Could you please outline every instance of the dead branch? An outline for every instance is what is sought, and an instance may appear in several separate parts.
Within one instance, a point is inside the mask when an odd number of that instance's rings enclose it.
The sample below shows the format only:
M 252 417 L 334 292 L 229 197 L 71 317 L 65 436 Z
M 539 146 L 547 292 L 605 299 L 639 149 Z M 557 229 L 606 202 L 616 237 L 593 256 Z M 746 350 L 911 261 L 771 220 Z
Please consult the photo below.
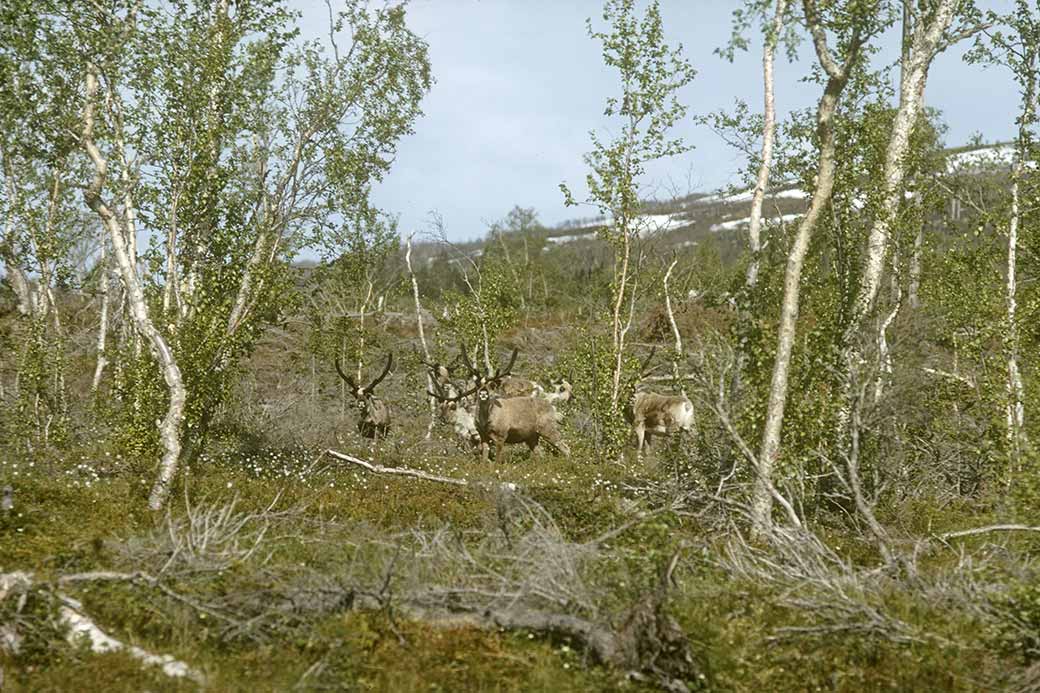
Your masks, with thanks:
M 466 487 L 478 485 L 477 483 L 464 478 L 447 477 L 433 474 L 419 470 L 402 467 L 386 467 L 364 459 L 329 449 L 325 452 L 335 458 L 361 467 L 372 473 L 394 475 L 410 477 L 428 481 Z M 515 484 L 509 482 L 505 482 L 497 485 L 505 490 L 513 491 L 517 488 Z
M 201 685 L 206 682 L 202 673 L 169 655 L 158 655 L 133 645 L 127 645 L 104 632 L 85 611 L 82 603 L 60 591 L 53 594 L 58 603 L 58 623 L 65 632 L 67 642 L 74 646 L 84 641 L 93 653 L 124 651 L 147 666 L 159 666 L 164 674 L 173 678 L 187 678 Z M 0 574 L 0 602 L 10 595 L 19 594 L 19 611 L 25 602 L 24 596 L 34 590 L 47 590 L 49 585 L 36 581 L 32 573 L 17 572 Z M 59 584 L 93 581 L 135 581 L 150 580 L 156 582 L 154 578 L 143 573 L 120 573 L 104 571 L 63 576 L 58 579 Z M 10 626 L 5 626 L 2 634 L 3 648 L 17 652 L 22 637 Z
M 964 530 L 949 532 L 938 535 L 939 539 L 944 541 L 949 539 L 1002 531 L 1015 531 L 1040 532 L 1040 526 L 1032 526 L 1017 524 L 998 524 L 988 526 Z
M 670 297 L 669 281 L 672 273 L 678 262 L 678 258 L 674 258 L 668 268 L 663 279 L 663 285 L 665 297 L 665 302 L 668 319 L 675 341 L 674 347 L 675 353 L 672 362 L 673 378 L 682 395 L 686 396 L 685 388 L 683 384 L 683 380 L 680 376 L 679 363 L 683 358 L 683 344 L 680 332 L 675 319 Z
M 977 386 L 974 379 L 962 375 L 928 367 L 925 367 L 921 370 L 926 373 L 950 379 L 963 384 L 973 389 Z
M 158 666 L 170 678 L 187 678 L 201 685 L 205 682 L 203 675 L 185 663 L 168 655 L 157 655 L 133 645 L 128 645 L 110 636 L 97 626 L 91 618 L 84 613 L 82 604 L 76 600 L 64 595 L 59 595 L 61 605 L 59 609 L 59 621 L 67 628 L 67 641 L 73 645 L 85 640 L 93 653 L 103 653 L 117 651 L 125 651 L 132 657 L 149 666 Z
M 772 498 L 777 501 L 785 511 L 792 526 L 798 528 L 802 527 L 802 523 L 792 503 L 780 493 L 767 475 L 763 474 L 759 459 L 732 422 L 729 415 L 725 384 L 729 382 L 728 373 L 732 362 L 726 362 L 722 367 L 718 380 L 718 385 L 715 399 L 705 397 L 701 398 L 709 408 L 714 413 L 733 443 L 748 462 L 751 469 L 768 490 Z

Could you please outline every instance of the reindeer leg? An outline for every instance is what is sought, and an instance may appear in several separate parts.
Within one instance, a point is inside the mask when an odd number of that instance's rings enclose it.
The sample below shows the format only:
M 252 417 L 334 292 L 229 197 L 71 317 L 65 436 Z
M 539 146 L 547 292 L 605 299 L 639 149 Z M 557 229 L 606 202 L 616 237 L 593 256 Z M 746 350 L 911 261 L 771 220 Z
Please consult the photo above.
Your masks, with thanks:
M 505 450 L 504 439 L 499 438 L 495 440 L 496 444 L 496 463 L 504 463 L 506 460 L 506 455 Z
M 646 434 L 645 429 L 645 425 L 637 425 L 634 430 L 637 440 L 637 460 L 642 460 L 644 441 Z
M 545 439 L 555 448 L 555 452 L 569 458 L 571 453 L 569 447 L 562 439 L 558 432 L 554 432 L 552 436 L 545 436 Z

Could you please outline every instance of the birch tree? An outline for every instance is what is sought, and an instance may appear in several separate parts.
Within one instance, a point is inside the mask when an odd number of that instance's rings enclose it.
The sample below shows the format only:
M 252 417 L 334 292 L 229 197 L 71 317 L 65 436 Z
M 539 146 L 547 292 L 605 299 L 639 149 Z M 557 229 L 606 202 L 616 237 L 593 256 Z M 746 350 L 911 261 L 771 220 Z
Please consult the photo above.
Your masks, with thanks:
M 149 507 L 155 510 L 160 509 L 169 493 L 177 467 L 181 449 L 180 427 L 183 419 L 186 393 L 181 372 L 168 341 L 157 328 L 150 314 L 141 280 L 131 256 L 126 218 L 132 217 L 132 202 L 124 202 L 122 214 L 118 215 L 110 203 L 103 198 L 108 175 L 108 162 L 95 142 L 96 106 L 99 90 L 98 68 L 92 64 L 86 67 L 82 143 L 95 169 L 94 177 L 84 192 L 84 200 L 98 216 L 108 231 L 116 262 L 137 332 L 147 341 L 161 369 L 169 394 L 168 408 L 159 428 L 164 453 L 160 462 L 158 476 L 149 497 Z M 106 96 L 115 96 L 117 87 L 110 82 L 106 86 Z
M 923 4 L 903 0 L 904 44 L 900 66 L 899 99 L 887 147 L 882 177 L 883 188 L 877 213 L 867 238 L 863 266 L 842 338 L 843 400 L 838 423 L 839 436 L 847 437 L 853 384 L 863 358 L 863 348 L 859 338 L 864 322 L 875 306 L 886 260 L 891 247 L 892 227 L 906 190 L 906 156 L 910 145 L 911 135 L 922 111 L 928 75 L 934 58 L 949 46 L 978 32 L 982 27 L 973 3 L 960 0 L 938 0 Z M 959 25 L 952 29 L 959 18 Z
M 74 281 L 69 258 L 71 248 L 82 241 L 87 228 L 80 211 L 75 187 L 78 162 L 74 140 L 68 130 L 67 105 L 74 102 L 76 88 L 69 82 L 61 51 L 52 51 L 45 43 L 46 23 L 39 7 L 32 3 L 13 2 L 0 11 L 0 264 L 15 296 L 20 316 L 18 347 L 10 354 L 17 363 L 18 376 L 10 411 L 3 414 L 15 428 L 10 435 L 23 442 L 25 452 L 34 453 L 62 439 L 68 416 L 64 377 L 66 357 L 66 331 L 59 301 L 59 284 L 71 289 Z
M 631 322 L 628 318 L 635 299 L 635 280 L 633 269 L 637 262 L 639 231 L 639 181 L 650 161 L 681 154 L 690 148 L 679 139 L 670 137 L 668 131 L 686 115 L 687 107 L 678 101 L 678 92 L 693 80 L 696 72 L 682 55 L 681 46 L 673 48 L 666 44 L 658 1 L 651 2 L 641 20 L 635 15 L 634 0 L 606 0 L 602 17 L 609 27 L 608 32 L 595 31 L 588 21 L 589 36 L 602 43 L 604 63 L 620 72 L 621 96 L 607 99 L 605 116 L 620 121 L 621 131 L 613 141 L 605 142 L 592 132 L 593 151 L 584 157 L 590 171 L 585 178 L 589 196 L 586 202 L 598 208 L 610 220 L 599 234 L 613 248 L 614 262 L 609 313 L 613 359 L 611 382 L 610 411 L 619 414 L 622 405 L 626 339 Z M 568 205 L 578 204 L 568 187 L 560 184 Z
M 1001 339 L 1006 370 L 1004 412 L 1005 446 L 1013 466 L 1018 466 L 1028 441 L 1025 412 L 1026 393 L 1019 358 L 1021 348 L 1019 298 L 1019 251 L 1023 243 L 1022 234 L 1028 227 L 1022 223 L 1029 213 L 1035 193 L 1035 127 L 1038 121 L 1037 108 L 1038 53 L 1040 49 L 1040 13 L 1026 0 L 1016 0 L 1013 11 L 1004 17 L 990 12 L 989 22 L 1006 24 L 1007 30 L 994 32 L 987 43 L 978 45 L 970 59 L 1009 68 L 1020 90 L 1021 102 L 1017 123 L 1006 221 L 998 221 L 1006 230 L 1005 274 L 1003 291 L 1004 315 Z
M 1018 303 L 1018 261 L 1019 237 L 1023 216 L 1023 189 L 1032 194 L 1026 196 L 1027 202 L 1035 195 L 1033 182 L 1026 177 L 1032 177 L 1035 167 L 1035 140 L 1033 131 L 1037 121 L 1037 107 L 1038 53 L 1040 49 L 1040 18 L 1025 0 L 1017 0 L 1015 9 L 1008 22 L 1015 34 L 1006 38 L 1000 34 L 994 38 L 995 45 L 1003 54 L 1003 63 L 1011 69 L 1021 91 L 1021 108 L 1017 121 L 1018 127 L 1012 172 L 1010 210 L 1007 233 L 1005 300 L 1005 330 L 1003 344 L 1007 367 L 1006 437 L 1009 454 L 1014 465 L 1020 465 L 1023 450 L 1028 443 L 1025 418 L 1025 390 L 1019 362 L 1020 345 Z
M 331 7 L 328 40 L 296 44 L 295 15 L 282 0 L 173 0 L 167 9 L 131 0 L 107 4 L 20 3 L 2 16 L 5 35 L 21 36 L 19 63 L 24 74 L 53 75 L 56 108 L 5 112 L 24 130 L 34 127 L 31 113 L 54 133 L 66 133 L 75 161 L 88 167 L 82 199 L 104 227 L 134 331 L 149 349 L 117 354 L 123 392 L 133 395 L 133 406 L 114 407 L 128 425 L 115 428 L 163 452 L 149 506 L 162 507 L 181 461 L 202 449 L 210 423 L 234 381 L 238 363 L 249 353 L 264 326 L 277 318 L 293 288 L 288 261 L 306 244 L 332 256 L 349 249 L 349 239 L 378 223 L 380 215 L 369 202 L 370 187 L 388 172 L 400 138 L 410 133 L 431 80 L 426 44 L 407 28 L 403 6 L 391 5 L 372 11 L 362 0 L 347 0 L 338 11 Z M 139 249 L 138 238 L 151 240 Z
M 774 70 L 775 54 L 783 32 L 786 14 L 788 10 L 788 0 L 776 0 L 771 20 L 766 28 L 763 44 L 762 67 L 763 93 L 763 111 L 762 140 L 759 164 L 752 195 L 748 232 L 748 247 L 750 258 L 746 273 L 745 288 L 749 292 L 754 290 L 758 282 L 761 248 L 762 209 L 770 178 L 776 132 L 776 111 L 774 89 Z
M 858 68 L 864 45 L 871 36 L 884 28 L 887 21 L 880 2 L 858 4 L 845 13 L 823 14 L 814 0 L 803 0 L 804 19 L 819 63 L 827 79 L 816 111 L 817 163 L 816 185 L 806 213 L 799 222 L 787 258 L 774 364 L 752 498 L 752 531 L 762 537 L 772 531 L 772 502 L 776 491 L 773 485 L 774 469 L 780 449 L 781 432 L 788 393 L 789 373 L 798 317 L 802 270 L 813 232 L 833 190 L 836 165 L 834 119 L 844 90 L 854 70 Z M 828 30 L 837 36 L 836 50 L 829 45 Z

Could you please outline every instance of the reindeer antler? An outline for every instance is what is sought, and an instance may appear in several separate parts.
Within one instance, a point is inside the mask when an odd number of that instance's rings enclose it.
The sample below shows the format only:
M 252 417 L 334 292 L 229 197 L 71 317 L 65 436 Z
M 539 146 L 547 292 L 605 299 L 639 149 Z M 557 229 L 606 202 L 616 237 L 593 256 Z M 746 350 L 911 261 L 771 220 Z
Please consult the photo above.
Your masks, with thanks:
M 387 357 L 387 362 L 381 374 L 374 379 L 369 385 L 364 388 L 364 392 L 366 395 L 371 394 L 375 387 L 384 379 L 391 369 L 393 362 L 393 356 L 392 352 L 388 352 Z
M 416 356 L 419 362 L 426 366 L 429 371 L 437 377 L 439 377 L 442 369 L 445 374 L 450 378 L 454 365 L 459 361 L 459 357 L 457 354 L 454 359 L 446 364 L 444 364 L 437 362 L 432 362 L 426 361 L 419 353 L 416 349 Z
M 481 373 L 472 363 L 469 358 L 467 346 L 464 342 L 460 342 L 460 351 L 458 355 L 461 359 L 463 364 L 470 373 L 470 375 L 480 380 L 486 377 L 485 374 Z
M 350 386 L 351 392 L 354 396 L 357 396 L 358 386 L 352 377 L 346 374 L 342 368 L 338 357 L 334 359 L 334 363 L 336 370 L 341 378 Z
M 469 358 L 465 343 L 460 343 L 460 355 L 463 363 L 476 382 L 476 386 L 454 398 L 445 398 L 432 392 L 428 394 L 444 401 L 455 401 L 471 395 L 481 389 L 498 382 L 510 374 L 513 366 L 518 356 L 518 348 L 515 348 L 505 369 L 496 369 L 490 376 L 482 373 L 473 365 Z
M 652 346 L 649 354 L 643 363 L 639 370 L 639 379 L 641 379 L 648 374 L 647 367 L 655 354 L 656 350 L 656 345 Z
M 509 375 L 518 355 L 518 348 L 514 348 L 508 364 L 504 371 L 496 369 L 494 374 L 490 380 L 499 380 Z

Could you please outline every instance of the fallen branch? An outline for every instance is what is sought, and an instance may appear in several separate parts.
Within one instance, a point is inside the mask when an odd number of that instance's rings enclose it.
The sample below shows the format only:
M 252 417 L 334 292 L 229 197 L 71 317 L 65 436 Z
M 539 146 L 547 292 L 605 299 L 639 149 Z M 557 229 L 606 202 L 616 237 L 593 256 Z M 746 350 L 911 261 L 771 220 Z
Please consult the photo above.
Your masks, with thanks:
M 85 612 L 81 602 L 59 591 L 52 593 L 58 602 L 58 622 L 66 631 L 66 641 L 74 647 L 85 640 L 92 653 L 104 653 L 116 651 L 124 651 L 147 666 L 159 666 L 165 675 L 175 678 L 187 678 L 201 685 L 205 683 L 204 675 L 187 664 L 169 655 L 157 655 L 136 646 L 126 644 L 105 633 Z M 31 572 L 0 573 L 0 601 L 15 593 L 19 595 L 18 611 L 24 603 L 24 595 L 33 590 L 49 591 L 47 584 L 37 582 Z M 145 573 L 120 573 L 100 571 L 65 576 L 57 579 L 58 584 L 94 581 L 156 581 Z M 17 652 L 22 638 L 10 627 L 5 627 L 2 645 L 10 651 Z
M 386 467 L 364 459 L 329 449 L 326 453 L 337 459 L 351 463 L 361 467 L 372 473 L 404 476 L 434 482 L 466 487 L 484 485 L 479 482 L 474 482 L 464 478 L 447 477 L 433 474 L 419 470 L 403 467 Z M 508 482 L 503 482 L 496 485 L 506 490 L 516 491 L 516 484 Z
M 697 679 L 698 670 L 689 641 L 678 623 L 665 612 L 664 603 L 680 556 L 676 553 L 660 573 L 658 584 L 622 615 L 616 624 L 602 623 L 566 613 L 548 611 L 517 604 L 504 608 L 468 609 L 453 603 L 449 615 L 421 608 L 409 614 L 433 625 L 440 623 L 457 627 L 461 623 L 477 627 L 525 631 L 567 637 L 601 663 L 625 671 L 630 678 L 652 682 L 667 691 L 688 693 L 689 689 L 685 681 Z
M 243 628 L 242 623 L 217 610 L 196 601 L 172 589 L 164 584 L 156 577 L 147 573 L 139 571 L 128 573 L 105 571 L 92 571 L 83 573 L 65 575 L 58 578 L 58 583 L 62 585 L 79 582 L 97 582 L 101 581 L 118 582 L 133 582 L 157 589 L 171 599 L 178 601 L 195 610 L 223 621 L 234 627 Z
M 1040 532 L 1040 526 L 1032 526 L 1017 524 L 999 524 L 976 528 L 945 533 L 937 536 L 944 541 L 948 539 L 982 534 L 1000 531 L 1021 531 Z
M 681 374 L 677 375 L 655 376 L 647 376 L 639 380 L 642 382 L 670 382 L 695 381 L 699 379 L 697 375 L 693 374 Z
M 91 651 L 98 654 L 116 651 L 125 651 L 132 657 L 149 666 L 158 666 L 167 676 L 175 678 L 187 678 L 201 685 L 205 682 L 203 675 L 185 663 L 168 655 L 156 655 L 136 646 L 126 644 L 108 635 L 86 615 L 80 602 L 65 595 L 58 594 L 61 605 L 59 609 L 59 620 L 67 629 L 67 641 L 72 645 L 76 645 L 85 639 Z

